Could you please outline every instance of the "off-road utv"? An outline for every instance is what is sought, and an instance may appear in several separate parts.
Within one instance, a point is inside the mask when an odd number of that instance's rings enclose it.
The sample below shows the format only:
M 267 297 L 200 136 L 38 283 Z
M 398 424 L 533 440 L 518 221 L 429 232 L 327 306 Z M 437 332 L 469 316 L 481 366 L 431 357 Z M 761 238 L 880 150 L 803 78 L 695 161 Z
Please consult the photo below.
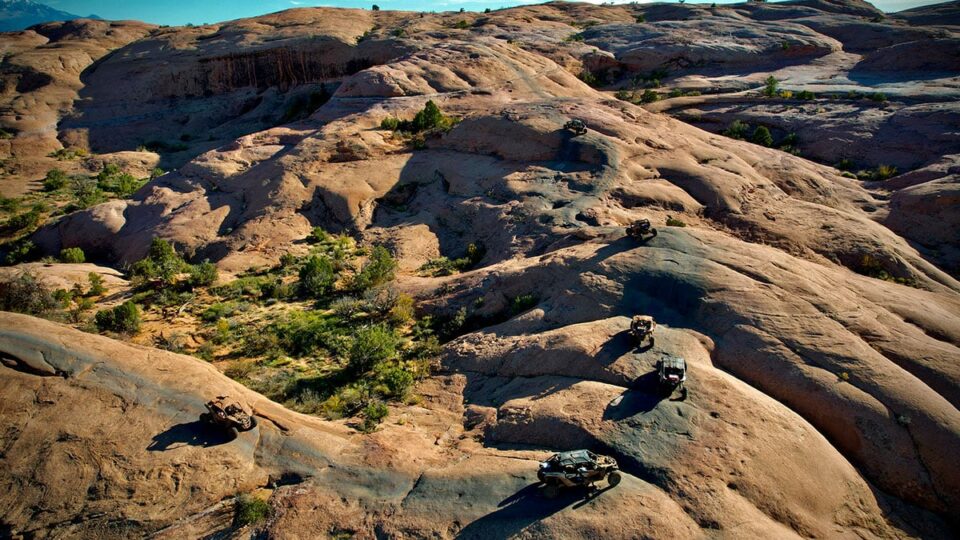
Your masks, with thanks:
M 585 124 L 582 120 L 576 119 L 567 121 L 564 125 L 564 129 L 570 130 L 576 135 L 582 135 L 587 132 L 587 128 Z
M 668 357 L 657 362 L 657 368 L 659 384 L 670 393 L 679 388 L 683 398 L 686 398 L 687 392 L 684 386 L 686 379 L 686 363 L 684 359 L 680 357 Z
M 201 414 L 199 419 L 203 422 L 226 431 L 234 438 L 242 431 L 248 431 L 257 425 L 256 419 L 234 400 L 230 400 L 228 396 L 217 396 L 216 398 L 206 403 L 205 406 L 208 412 Z
M 636 346 L 642 345 L 645 340 L 649 338 L 651 348 L 654 343 L 653 333 L 657 325 L 653 317 L 642 315 L 637 315 L 632 318 L 630 329 L 630 335 Z
M 545 485 L 544 494 L 548 497 L 553 497 L 557 495 L 561 487 L 574 487 L 581 486 L 592 487 L 594 483 L 606 479 L 610 487 L 616 486 L 622 479 L 617 462 L 611 457 L 598 455 L 586 450 L 576 450 L 556 454 L 549 459 L 539 464 L 538 479 Z
M 626 231 L 629 236 L 639 241 L 643 241 L 648 240 L 658 235 L 657 229 L 653 228 L 649 220 L 647 219 L 642 219 L 635 221 L 627 227 Z

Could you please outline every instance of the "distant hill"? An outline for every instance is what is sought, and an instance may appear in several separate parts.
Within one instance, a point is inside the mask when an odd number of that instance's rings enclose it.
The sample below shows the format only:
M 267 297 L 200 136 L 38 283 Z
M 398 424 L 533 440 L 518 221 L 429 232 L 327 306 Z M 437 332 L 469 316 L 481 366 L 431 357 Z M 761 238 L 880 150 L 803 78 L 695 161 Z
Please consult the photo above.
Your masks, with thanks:
M 81 18 L 81 16 L 58 10 L 32 0 L 0 0 L 0 31 L 11 31 L 22 30 L 39 23 L 53 21 L 60 21 Z M 93 14 L 85 18 L 99 18 Z

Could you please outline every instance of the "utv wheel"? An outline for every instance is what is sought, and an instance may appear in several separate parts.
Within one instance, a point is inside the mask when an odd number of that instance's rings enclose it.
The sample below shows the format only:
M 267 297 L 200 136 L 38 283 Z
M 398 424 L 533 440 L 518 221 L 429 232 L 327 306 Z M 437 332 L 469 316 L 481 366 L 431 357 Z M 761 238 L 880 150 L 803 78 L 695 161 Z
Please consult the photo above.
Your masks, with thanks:
M 609 487 L 614 487 L 620 483 L 622 479 L 622 475 L 619 471 L 615 471 L 610 473 L 607 477 Z
M 537 473 L 537 477 L 540 483 L 546 483 L 546 478 L 543 472 L 542 471 L 538 471 Z
M 543 489 L 543 496 L 549 499 L 555 499 L 559 494 L 559 488 L 556 484 L 548 483 Z
M 230 441 L 237 439 L 239 436 L 239 431 L 236 426 L 232 426 L 228 428 L 228 433 Z
M 201 414 L 199 418 L 201 422 L 206 423 L 210 423 L 212 422 L 212 418 L 210 414 L 205 412 Z
M 253 416 L 250 417 L 250 422 L 249 426 L 241 430 L 242 431 L 248 431 L 254 429 L 258 424 L 257 418 Z

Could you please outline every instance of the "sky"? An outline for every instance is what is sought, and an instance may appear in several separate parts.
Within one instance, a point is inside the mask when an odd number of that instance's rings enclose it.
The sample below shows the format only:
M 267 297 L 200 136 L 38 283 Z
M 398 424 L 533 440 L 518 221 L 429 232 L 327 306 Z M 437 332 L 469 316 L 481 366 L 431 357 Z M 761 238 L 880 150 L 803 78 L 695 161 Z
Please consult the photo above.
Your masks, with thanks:
M 376 2 L 381 9 L 424 11 L 455 11 L 463 8 L 469 11 L 481 11 L 486 8 L 498 8 L 540 2 L 532 0 L 214 0 L 38 0 L 39 2 L 67 12 L 82 16 L 94 14 L 106 19 L 114 20 L 133 19 L 157 24 L 176 25 L 213 23 L 240 18 L 255 16 L 297 7 L 324 6 L 362 8 L 368 9 Z M 941 0 L 872 0 L 874 5 L 888 13 L 927 4 L 937 3 Z M 717 3 L 735 3 L 743 0 L 717 0 Z M 629 3 L 629 0 L 617 0 L 613 3 Z M 587 0 L 600 4 L 600 0 Z M 690 0 L 693 4 L 699 0 Z

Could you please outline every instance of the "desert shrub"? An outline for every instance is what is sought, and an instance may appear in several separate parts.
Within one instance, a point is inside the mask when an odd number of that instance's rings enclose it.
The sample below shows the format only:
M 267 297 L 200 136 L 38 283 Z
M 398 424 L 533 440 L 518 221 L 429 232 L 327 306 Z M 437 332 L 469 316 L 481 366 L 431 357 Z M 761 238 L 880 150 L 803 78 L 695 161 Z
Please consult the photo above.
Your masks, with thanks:
M 524 294 L 513 298 L 511 302 L 511 310 L 515 315 L 526 311 L 534 307 L 538 303 L 538 298 L 533 294 Z
M 85 255 L 82 249 L 77 247 L 68 248 L 62 249 L 59 256 L 60 261 L 64 263 L 85 263 Z
M 784 99 L 790 99 L 794 97 L 794 95 L 792 91 L 788 90 L 780 90 L 779 93 L 779 97 L 780 97 Z
M 307 259 L 299 272 L 299 285 L 301 293 L 306 296 L 314 298 L 318 298 L 323 296 L 331 290 L 337 279 L 337 273 L 331 260 L 325 256 L 314 255 Z
M 876 167 L 875 169 L 866 171 L 859 171 L 856 176 L 862 180 L 879 181 L 885 180 L 893 177 L 898 174 L 898 170 L 896 167 L 882 164 Z
M 0 210 L 10 213 L 17 212 L 20 208 L 20 199 L 14 198 L 9 198 L 0 196 Z
M 459 20 L 458 22 L 454 24 L 454 28 L 461 29 L 467 29 L 471 26 L 470 25 L 466 20 Z
M 666 225 L 672 227 L 686 227 L 686 223 L 669 215 L 666 221 Z
M 399 294 L 396 299 L 393 306 L 389 309 L 389 318 L 392 323 L 399 326 L 406 324 L 413 320 L 415 313 L 415 305 L 412 297 L 405 294 Z
M 808 90 L 804 90 L 797 93 L 797 98 L 803 100 L 812 100 L 816 98 L 816 95 L 812 92 Z
M 67 174 L 58 169 L 50 169 L 47 173 L 43 183 L 43 187 L 44 191 L 50 192 L 59 190 L 63 188 L 67 185 L 69 178 Z
M 15 215 L 8 219 L 4 226 L 4 228 L 10 231 L 31 231 L 38 227 L 41 221 L 42 215 L 42 207 L 38 205 L 34 205 L 29 211 Z
M 382 387 L 387 397 L 402 399 L 407 395 L 415 380 L 414 375 L 402 367 L 397 365 L 389 365 L 384 364 L 379 366 L 376 373 L 378 382 Z
M 72 160 L 88 156 L 87 150 L 80 148 L 63 148 L 48 154 L 48 157 L 53 157 L 60 161 Z
M 103 277 L 99 274 L 95 272 L 89 272 L 88 275 L 89 289 L 87 293 L 88 296 L 102 296 L 106 291 Z
M 579 79 L 589 86 L 594 87 L 599 86 L 600 84 L 599 78 L 592 72 L 588 70 L 583 70 L 579 75 Z
M 575 33 L 565 38 L 564 41 L 569 42 L 580 42 L 584 41 L 584 36 L 580 33 Z
M 197 265 L 190 266 L 188 270 L 188 282 L 191 287 L 204 287 L 209 286 L 216 282 L 218 278 L 218 269 L 214 264 L 208 261 L 205 261 Z
M 646 21 L 645 16 L 642 14 L 635 16 L 635 22 L 638 23 L 645 23 Z
M 842 158 L 838 163 L 833 166 L 840 171 L 850 171 L 854 169 L 855 165 L 853 161 L 847 158 Z
M 394 279 L 397 264 L 387 249 L 381 246 L 376 246 L 373 249 L 368 260 L 360 271 L 354 278 L 353 287 L 359 290 L 364 290 L 381 285 Z
M 346 319 L 350 319 L 356 315 L 364 311 L 366 303 L 352 296 L 344 296 L 346 297 L 339 298 L 330 303 L 330 307 L 336 316 Z
M 381 325 L 375 325 L 362 328 L 356 332 L 354 341 L 349 351 L 349 364 L 352 370 L 357 373 L 365 373 L 378 364 L 395 356 L 399 343 L 399 339 L 391 329 Z
M 668 97 L 672 98 L 681 97 L 684 95 L 684 91 L 679 88 L 675 88 L 669 92 Z
M 451 119 L 445 116 L 434 102 L 430 99 L 426 104 L 423 110 L 416 114 L 412 122 L 413 130 L 417 132 L 424 131 L 436 128 L 447 128 L 451 123 Z
M 103 202 L 107 200 L 106 196 L 102 190 L 98 187 L 96 180 L 81 176 L 75 176 L 71 178 L 71 188 L 74 201 L 74 207 L 77 209 L 84 209 Z
M 371 11 L 379 11 L 380 9 L 379 5 L 373 4 L 371 9 L 373 10 Z
M 33 315 L 39 315 L 56 307 L 58 303 L 53 294 L 36 276 L 27 271 L 14 278 L 0 281 L 0 310 L 23 313 Z
M 747 133 L 750 125 L 740 120 L 734 120 L 723 133 L 725 136 L 741 140 L 745 139 Z
M 400 120 L 396 117 L 388 116 L 381 121 L 380 128 L 386 130 L 395 131 L 399 128 L 400 124 Z
M 106 164 L 96 178 L 97 182 L 97 188 L 103 191 L 113 193 L 119 197 L 127 197 L 131 195 L 141 187 L 146 181 L 138 179 L 129 174 L 123 172 L 117 164 Z
M 878 92 L 874 92 L 876 93 L 871 93 L 866 96 L 869 100 L 882 103 L 888 101 L 887 97 L 884 93 Z
M 762 146 L 769 147 L 773 145 L 773 139 L 769 129 L 764 126 L 757 126 L 751 136 L 751 142 Z
M 231 379 L 238 381 L 246 380 L 253 372 L 256 366 L 254 362 L 249 360 L 240 360 L 232 362 L 224 371 L 224 374 Z
M 777 95 L 779 87 L 779 81 L 775 77 L 771 75 L 765 80 L 764 84 L 764 88 L 762 91 L 762 95 L 769 97 L 774 97 Z
M 344 331 L 336 326 L 337 320 L 315 311 L 294 312 L 282 319 L 273 323 L 268 328 L 256 333 L 262 336 L 269 334 L 274 334 L 276 346 L 292 356 L 301 357 L 309 355 L 320 349 L 335 352 L 339 349 L 336 338 Z M 269 348 L 259 347 L 265 352 L 269 352 Z
M 188 265 L 176 252 L 171 244 L 165 240 L 158 238 L 153 238 L 147 256 L 132 265 L 130 272 L 136 281 L 144 281 L 155 280 L 164 285 L 173 285 L 178 274 L 189 269 Z
M 388 407 L 383 403 L 379 401 L 376 401 L 369 404 L 364 408 L 363 413 L 364 418 L 362 426 L 362 431 L 369 433 L 375 430 L 376 428 L 389 413 Z
M 97 328 L 101 331 L 111 331 L 119 333 L 125 333 L 134 334 L 139 332 L 141 324 L 140 310 L 136 303 L 128 301 L 115 307 L 98 311 L 95 316 L 95 321 Z
M 239 527 L 260 523 L 269 517 L 272 511 L 270 505 L 264 500 L 254 496 L 244 494 L 236 498 L 234 509 L 234 524 Z
M 10 265 L 12 265 L 27 262 L 36 258 L 39 252 L 37 248 L 33 242 L 29 240 L 25 240 L 12 245 L 6 255 L 5 262 Z
M 7 140 L 12 139 L 15 137 L 15 133 L 8 129 L 6 129 L 0 128 L 0 140 Z
M 660 98 L 660 94 L 650 89 L 647 89 L 641 94 L 640 99 L 640 103 L 652 103 L 658 101 Z

